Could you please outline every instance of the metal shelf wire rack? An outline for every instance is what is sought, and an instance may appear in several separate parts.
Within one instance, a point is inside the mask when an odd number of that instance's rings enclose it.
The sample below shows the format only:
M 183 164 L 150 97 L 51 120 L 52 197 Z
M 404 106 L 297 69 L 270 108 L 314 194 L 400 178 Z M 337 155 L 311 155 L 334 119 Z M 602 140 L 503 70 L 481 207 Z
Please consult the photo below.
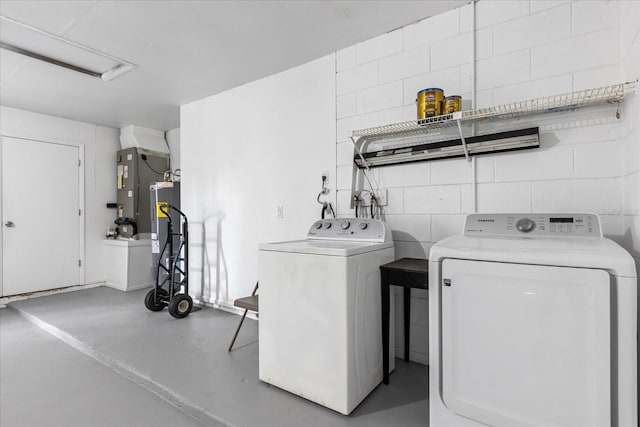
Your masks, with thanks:
M 569 93 L 533 99 L 496 106 L 458 112 L 450 114 L 432 117 L 417 121 L 410 121 L 352 131 L 353 138 L 358 138 L 360 142 L 415 135 L 424 134 L 434 130 L 487 120 L 494 120 L 519 117 L 529 115 L 567 111 L 589 106 L 601 105 L 609 103 L 621 103 L 624 99 L 626 89 L 630 89 L 636 82 L 629 82 Z
M 442 138 L 438 131 L 447 128 L 457 127 L 465 158 L 470 162 L 470 154 L 466 143 L 462 126 L 503 119 L 512 119 L 527 116 L 571 111 L 584 107 L 620 103 L 624 101 L 625 92 L 635 90 L 638 80 L 558 95 L 537 98 L 496 106 L 458 112 L 417 121 L 410 121 L 363 129 L 354 130 L 351 137 L 355 155 L 352 176 L 352 205 L 360 177 L 368 175 L 359 172 L 361 167 L 369 171 L 369 163 L 363 155 L 371 144 L 384 144 L 407 140 L 412 142 L 400 142 L 401 146 L 406 151 L 424 143 L 424 140 L 438 140 Z M 399 153 L 392 149 L 385 149 L 377 154 L 375 158 L 384 160 L 378 164 L 390 165 L 406 162 L 406 156 L 404 151 Z

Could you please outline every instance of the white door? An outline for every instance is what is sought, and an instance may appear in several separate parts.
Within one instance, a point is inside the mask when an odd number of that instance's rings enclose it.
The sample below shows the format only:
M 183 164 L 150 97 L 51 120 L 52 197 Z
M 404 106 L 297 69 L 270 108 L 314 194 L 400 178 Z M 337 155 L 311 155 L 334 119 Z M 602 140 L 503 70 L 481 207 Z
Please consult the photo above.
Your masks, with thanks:
M 543 426 L 605 427 L 611 425 L 611 386 L 610 279 L 608 272 L 601 270 L 447 259 L 443 263 L 442 304 L 442 390 L 444 403 L 454 412 L 494 427 Z
M 2 295 L 7 296 L 80 284 L 80 240 L 79 147 L 6 137 L 2 137 L 2 235 L 3 239 L 2 256 Z

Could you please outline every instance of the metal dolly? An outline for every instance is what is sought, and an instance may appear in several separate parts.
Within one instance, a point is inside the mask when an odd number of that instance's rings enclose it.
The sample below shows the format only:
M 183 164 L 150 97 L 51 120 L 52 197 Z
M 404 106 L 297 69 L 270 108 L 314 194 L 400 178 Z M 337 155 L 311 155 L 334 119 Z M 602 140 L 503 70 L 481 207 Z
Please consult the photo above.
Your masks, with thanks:
M 167 217 L 168 236 L 159 257 L 156 273 L 155 287 L 145 295 L 145 305 L 148 310 L 155 312 L 161 311 L 168 306 L 169 313 L 176 318 L 184 318 L 193 310 L 193 300 L 188 294 L 188 220 L 186 215 L 177 208 L 171 205 L 166 205 L 159 208 Z M 182 221 L 182 231 L 174 232 L 171 216 L 168 209 L 172 209 L 179 214 Z M 174 252 L 173 236 L 180 236 L 180 241 L 178 251 Z M 169 257 L 163 263 L 164 255 L 168 248 Z M 163 271 L 167 274 L 161 283 L 160 278 Z M 179 256 L 184 249 L 184 257 Z

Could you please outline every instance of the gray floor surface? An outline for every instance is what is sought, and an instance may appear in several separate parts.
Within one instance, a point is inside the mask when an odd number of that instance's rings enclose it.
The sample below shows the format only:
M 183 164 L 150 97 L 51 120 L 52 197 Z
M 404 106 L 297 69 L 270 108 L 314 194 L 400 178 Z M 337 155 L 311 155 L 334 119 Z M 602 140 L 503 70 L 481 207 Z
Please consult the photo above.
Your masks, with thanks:
M 151 426 L 167 425 L 182 426 L 201 426 L 203 425 L 153 394 L 115 373 L 110 369 L 74 349 L 21 317 L 13 310 L 1 309 L 0 317 L 0 427 L 19 426 Z
M 208 307 L 178 321 L 166 312 L 153 313 L 146 310 L 143 301 L 146 290 L 124 293 L 105 287 L 91 289 L 15 302 L 0 311 L 0 398 L 0 426 L 156 426 L 224 425 L 253 427 L 324 426 L 428 426 L 428 388 L 427 367 L 398 360 L 388 386 L 380 385 L 350 416 L 345 416 L 258 380 L 258 323 L 252 320 L 246 320 L 232 353 L 227 353 L 227 347 L 239 320 L 238 316 Z

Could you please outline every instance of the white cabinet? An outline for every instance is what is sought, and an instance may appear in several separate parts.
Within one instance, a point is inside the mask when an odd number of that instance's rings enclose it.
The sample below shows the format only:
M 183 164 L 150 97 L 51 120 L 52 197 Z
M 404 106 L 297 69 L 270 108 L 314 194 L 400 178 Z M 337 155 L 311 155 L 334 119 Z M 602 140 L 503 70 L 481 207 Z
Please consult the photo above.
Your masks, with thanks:
M 151 240 L 147 239 L 135 240 L 119 240 L 104 240 L 104 247 L 105 282 L 107 286 L 123 291 L 129 291 L 152 286 L 155 280 L 155 276 L 152 271 Z

